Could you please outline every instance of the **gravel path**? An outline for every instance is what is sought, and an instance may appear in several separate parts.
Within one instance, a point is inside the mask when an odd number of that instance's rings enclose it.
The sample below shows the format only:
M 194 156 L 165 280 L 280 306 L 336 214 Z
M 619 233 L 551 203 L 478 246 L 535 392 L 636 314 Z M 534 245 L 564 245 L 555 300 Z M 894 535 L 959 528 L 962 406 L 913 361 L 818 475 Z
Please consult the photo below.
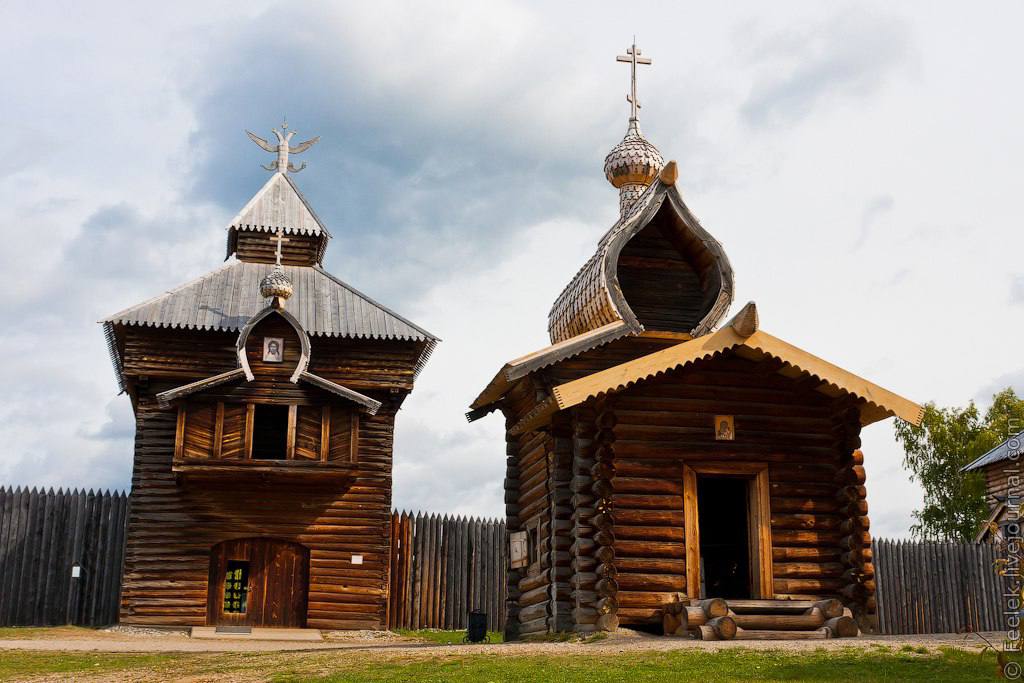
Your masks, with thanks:
M 787 651 L 827 649 L 887 647 L 900 648 L 904 646 L 935 648 L 940 646 L 979 650 L 985 643 L 975 635 L 943 634 L 920 636 L 867 636 L 855 638 L 797 641 L 735 641 L 705 642 L 681 638 L 668 638 L 623 630 L 605 639 L 587 643 L 576 641 L 465 645 L 439 645 L 390 634 L 331 634 L 323 641 L 193 640 L 182 632 L 165 632 L 151 633 L 120 629 L 97 631 L 82 629 L 52 629 L 36 637 L 0 639 L 0 650 L 62 651 L 136 653 L 183 652 L 268 652 L 342 650 L 377 654 L 383 658 L 476 654 L 515 656 L 519 655 L 634 652 L 688 649 L 711 651 L 735 648 L 764 649 Z M 984 634 L 994 645 L 1002 641 L 1003 633 Z

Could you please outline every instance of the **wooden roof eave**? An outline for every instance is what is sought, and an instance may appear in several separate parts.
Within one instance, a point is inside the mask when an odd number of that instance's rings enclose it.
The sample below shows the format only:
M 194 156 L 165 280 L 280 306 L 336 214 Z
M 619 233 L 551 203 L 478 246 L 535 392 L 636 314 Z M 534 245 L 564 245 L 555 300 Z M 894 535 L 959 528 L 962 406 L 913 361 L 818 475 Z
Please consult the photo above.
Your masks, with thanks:
M 375 415 L 381 406 L 381 402 L 366 396 L 353 390 L 309 372 L 304 371 L 299 374 L 298 380 L 304 381 L 355 403 L 364 409 L 364 411 L 371 415 Z
M 471 412 L 466 414 L 470 422 L 481 417 L 492 411 L 485 409 L 500 400 L 514 385 L 516 381 L 538 370 L 611 342 L 635 332 L 622 321 L 618 321 L 533 352 L 506 363 L 471 404 Z
M 821 381 L 823 388 L 852 395 L 864 402 L 861 408 L 861 424 L 866 425 L 890 416 L 896 416 L 918 426 L 923 418 L 923 408 L 914 402 L 794 346 L 759 329 L 755 306 L 751 302 L 723 328 L 711 334 L 678 344 L 630 361 L 554 387 L 551 394 L 555 405 L 548 415 L 582 403 L 586 400 L 622 390 L 637 383 L 738 347 L 745 347 L 779 360 L 802 375 L 812 376 Z M 533 412 L 525 418 L 537 422 Z
M 159 393 L 155 396 L 161 408 L 169 407 L 173 402 L 215 387 L 238 380 L 247 380 L 243 368 L 237 368 Z M 356 404 L 369 414 L 376 414 L 382 403 L 353 390 L 311 373 L 302 371 L 295 381 L 303 381 L 348 400 Z
M 173 401 L 181 399 L 193 394 L 230 382 L 241 379 L 246 379 L 245 370 L 240 367 L 199 380 L 156 394 L 158 404 L 162 409 L 170 406 Z

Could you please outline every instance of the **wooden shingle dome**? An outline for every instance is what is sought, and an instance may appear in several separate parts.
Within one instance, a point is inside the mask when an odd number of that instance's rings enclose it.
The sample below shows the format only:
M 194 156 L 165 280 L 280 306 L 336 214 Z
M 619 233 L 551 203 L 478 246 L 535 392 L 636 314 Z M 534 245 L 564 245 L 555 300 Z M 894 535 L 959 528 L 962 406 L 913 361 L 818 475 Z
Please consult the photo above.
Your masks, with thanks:
M 732 267 L 721 244 L 707 232 L 686 205 L 675 185 L 676 164 L 670 161 L 655 180 L 599 242 L 596 251 L 557 298 L 550 311 L 548 330 L 553 344 L 615 322 L 625 322 L 624 333 L 650 331 L 682 333 L 695 337 L 705 334 L 718 324 L 731 305 L 734 288 Z

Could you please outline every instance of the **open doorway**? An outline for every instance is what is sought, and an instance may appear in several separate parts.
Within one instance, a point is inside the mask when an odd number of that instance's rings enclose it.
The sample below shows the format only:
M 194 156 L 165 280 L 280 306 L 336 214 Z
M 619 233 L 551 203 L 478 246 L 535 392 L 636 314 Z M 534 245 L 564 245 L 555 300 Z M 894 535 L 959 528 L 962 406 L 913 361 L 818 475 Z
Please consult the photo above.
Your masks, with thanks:
M 691 462 L 683 465 L 683 493 L 686 588 L 688 596 L 694 598 L 773 599 L 774 593 L 768 469 L 766 463 L 731 461 L 727 462 Z
M 700 546 L 701 594 L 707 596 L 738 599 L 751 599 L 750 566 L 750 545 L 748 523 L 748 494 L 749 480 L 735 477 L 699 476 L 697 484 L 698 500 L 698 518 Z

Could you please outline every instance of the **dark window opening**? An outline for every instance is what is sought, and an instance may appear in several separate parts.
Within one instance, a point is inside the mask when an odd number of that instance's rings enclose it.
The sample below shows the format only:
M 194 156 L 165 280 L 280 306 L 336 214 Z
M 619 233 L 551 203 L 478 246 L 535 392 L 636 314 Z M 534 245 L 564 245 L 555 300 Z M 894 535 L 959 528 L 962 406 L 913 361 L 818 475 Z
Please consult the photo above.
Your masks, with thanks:
M 535 525 L 528 528 L 528 562 L 531 566 L 538 563 L 540 554 L 539 547 L 539 527 Z
M 282 460 L 287 458 L 288 418 L 289 406 L 279 405 L 256 404 L 254 408 L 252 454 L 253 459 Z
M 228 560 L 224 583 L 223 613 L 244 614 L 247 610 L 247 597 L 249 589 L 249 562 L 240 560 Z
M 751 598 L 749 557 L 748 502 L 749 481 L 741 478 L 717 477 L 698 477 L 698 519 L 700 544 L 702 597 L 745 599 Z

